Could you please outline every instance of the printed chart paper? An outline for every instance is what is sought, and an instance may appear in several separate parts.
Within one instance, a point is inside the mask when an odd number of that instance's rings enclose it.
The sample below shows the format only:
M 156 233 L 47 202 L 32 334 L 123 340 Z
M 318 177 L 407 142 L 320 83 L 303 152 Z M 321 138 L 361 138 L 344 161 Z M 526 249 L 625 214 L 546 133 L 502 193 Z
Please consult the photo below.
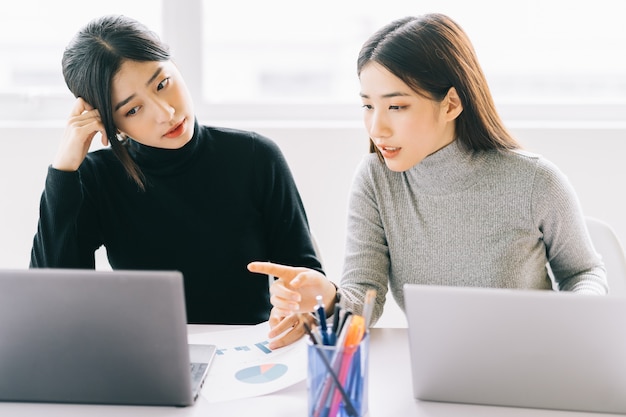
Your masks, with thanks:
M 267 335 L 270 329 L 268 323 L 264 322 L 255 326 L 231 330 L 189 335 L 189 343 L 209 343 L 217 345 L 217 352 L 202 391 L 202 396 L 210 402 L 217 402 L 263 395 L 280 390 L 305 380 L 307 371 L 306 343 L 304 338 L 297 342 L 285 347 L 272 351 L 267 346 L 269 342 Z

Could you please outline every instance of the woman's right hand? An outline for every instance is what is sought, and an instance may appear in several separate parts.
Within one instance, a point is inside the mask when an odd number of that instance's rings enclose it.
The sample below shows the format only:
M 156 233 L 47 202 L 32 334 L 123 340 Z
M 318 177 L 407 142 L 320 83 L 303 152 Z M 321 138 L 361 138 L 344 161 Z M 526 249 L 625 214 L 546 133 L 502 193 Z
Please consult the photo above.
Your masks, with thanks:
M 303 313 L 313 312 L 317 304 L 316 296 L 321 295 L 327 312 L 333 310 L 336 293 L 335 286 L 321 273 L 312 269 L 301 267 L 294 267 L 266 262 L 253 262 L 248 265 L 248 269 L 252 272 L 270 275 L 278 279 L 270 287 L 271 301 L 273 307 L 270 315 L 269 324 L 271 329 L 269 338 L 279 337 L 271 341 L 269 348 L 273 349 L 287 345 L 294 342 L 304 335 L 304 323 L 312 315 Z
M 102 134 L 102 143 L 105 147 L 108 143 L 104 127 L 100 118 L 99 112 L 87 103 L 83 98 L 79 97 L 76 100 L 69 117 L 62 142 L 52 165 L 53 168 L 64 171 L 76 171 L 84 159 L 91 145 L 94 136 L 99 132 Z

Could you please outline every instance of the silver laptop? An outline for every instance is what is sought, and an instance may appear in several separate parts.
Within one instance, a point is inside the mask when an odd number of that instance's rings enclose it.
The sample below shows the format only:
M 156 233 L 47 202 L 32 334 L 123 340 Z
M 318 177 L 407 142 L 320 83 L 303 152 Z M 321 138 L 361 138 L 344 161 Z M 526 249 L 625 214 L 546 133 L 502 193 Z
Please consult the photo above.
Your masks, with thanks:
M 188 345 L 182 273 L 161 271 L 110 271 L 43 269 L 0 270 L 0 401 L 11 401 L 186 406 L 194 404 L 215 353 L 215 345 Z
M 422 400 L 610 413 L 626 413 L 626 299 L 615 296 L 594 296 L 552 291 L 493 289 L 407 285 L 404 289 L 409 336 L 414 396 Z

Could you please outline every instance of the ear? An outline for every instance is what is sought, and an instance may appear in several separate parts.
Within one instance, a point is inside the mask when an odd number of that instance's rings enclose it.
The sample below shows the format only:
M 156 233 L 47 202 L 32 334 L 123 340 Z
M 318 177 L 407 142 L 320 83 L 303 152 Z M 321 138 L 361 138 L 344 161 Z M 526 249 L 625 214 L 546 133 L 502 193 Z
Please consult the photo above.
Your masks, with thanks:
M 463 106 L 455 87 L 451 87 L 445 97 L 442 103 L 443 108 L 441 109 L 444 113 L 447 120 L 451 121 L 455 119 L 460 115 L 463 110 Z
M 123 141 L 127 139 L 128 137 L 128 135 L 127 134 L 123 132 L 118 129 L 117 128 L 116 134 L 118 138 L 118 140 Z

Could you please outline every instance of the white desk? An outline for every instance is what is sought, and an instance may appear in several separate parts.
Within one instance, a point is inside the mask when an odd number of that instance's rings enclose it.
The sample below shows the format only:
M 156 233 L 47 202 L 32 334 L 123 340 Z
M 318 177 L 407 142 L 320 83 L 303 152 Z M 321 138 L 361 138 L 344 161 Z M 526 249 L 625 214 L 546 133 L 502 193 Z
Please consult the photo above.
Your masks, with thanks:
M 411 416 L 434 417 L 606 417 L 610 414 L 580 413 L 560 411 L 423 402 L 413 400 L 406 328 L 389 329 L 374 328 L 371 335 L 371 353 L 369 391 L 369 417 L 404 417 Z M 306 417 L 307 409 L 307 395 L 305 381 L 271 395 L 218 403 L 209 403 L 202 396 L 194 406 L 184 408 L 162 407 L 114 406 L 63 404 L 0 403 L 0 416 L 23 417 L 82 417 L 86 416 L 95 417 L 115 416 L 134 417 L 150 416 L 159 417 L 198 417 L 202 416 L 237 417 L 249 416 L 262 417 Z M 206 342 L 210 342 L 210 331 L 225 328 L 221 326 L 189 326 L 190 333 L 207 335 Z

